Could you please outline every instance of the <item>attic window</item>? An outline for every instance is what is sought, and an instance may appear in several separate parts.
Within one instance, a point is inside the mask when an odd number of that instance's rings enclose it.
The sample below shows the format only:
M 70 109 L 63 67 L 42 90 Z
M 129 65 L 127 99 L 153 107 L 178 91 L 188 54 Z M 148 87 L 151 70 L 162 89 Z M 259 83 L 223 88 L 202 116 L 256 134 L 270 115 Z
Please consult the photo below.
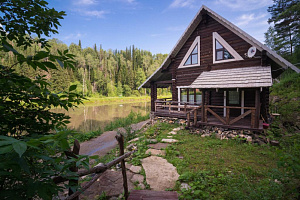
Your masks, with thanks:
M 198 64 L 198 45 L 196 45 L 196 46 L 188 58 L 184 65 L 185 66 L 194 64 Z
M 235 61 L 242 60 L 244 59 L 227 43 L 217 32 L 213 32 L 213 63 L 215 64 L 225 62 Z
M 188 51 L 182 60 L 179 66 L 179 68 L 183 68 L 190 67 L 199 66 L 200 64 L 200 36 L 197 36 L 194 41 L 192 45 L 190 47 Z
M 221 60 L 234 59 L 234 58 L 227 50 L 227 49 L 222 46 L 218 41 L 218 40 L 215 41 L 216 47 L 215 46 L 216 50 L 216 58 L 214 58 L 218 61 Z

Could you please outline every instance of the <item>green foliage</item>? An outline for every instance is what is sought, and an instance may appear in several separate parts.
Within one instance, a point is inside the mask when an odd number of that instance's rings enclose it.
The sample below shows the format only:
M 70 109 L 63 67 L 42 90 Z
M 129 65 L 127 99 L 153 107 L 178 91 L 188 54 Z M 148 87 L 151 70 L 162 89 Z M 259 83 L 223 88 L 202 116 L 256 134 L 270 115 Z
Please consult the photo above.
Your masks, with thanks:
M 283 133 L 287 130 L 293 131 L 298 125 L 299 127 L 299 122 L 298 118 L 300 111 L 300 74 L 294 73 L 286 73 L 284 77 L 280 81 L 279 83 L 274 84 L 272 88 L 270 93 L 272 101 L 270 106 L 272 110 L 281 114 L 280 118 L 276 119 L 278 122 L 275 121 L 275 129 L 283 127 L 284 129 L 281 130 L 281 133 Z
M 58 83 L 58 85 L 49 83 L 49 73 L 55 78 L 59 77 L 60 81 L 65 80 L 63 74 L 64 70 L 71 70 L 75 62 L 73 61 L 74 55 L 70 54 L 64 45 L 56 49 L 51 49 L 49 44 L 57 44 L 56 40 L 48 41 L 40 36 L 49 36 L 57 31 L 59 24 L 58 20 L 63 18 L 65 12 L 58 12 L 47 7 L 48 3 L 42 0 L 17 0 L 1 2 L 0 10 L 2 14 L 0 18 L 0 52 L 4 57 L 0 66 L 0 152 L 0 183 L 0 199 L 52 199 L 63 187 L 55 185 L 51 178 L 58 175 L 65 177 L 77 179 L 76 174 L 68 169 L 75 164 L 78 168 L 82 166 L 88 168 L 90 159 L 86 156 L 78 156 L 77 158 L 67 159 L 63 151 L 71 150 L 67 138 L 73 133 L 62 129 L 69 123 L 69 117 L 63 114 L 52 113 L 50 109 L 54 107 L 61 107 L 67 110 L 82 102 L 82 96 L 76 93 L 76 85 Z M 32 38 L 31 34 L 36 34 L 38 38 Z M 21 71 L 24 67 L 28 72 Z
M 274 4 L 268 8 L 268 12 L 270 12 L 271 18 L 267 21 L 270 23 L 274 22 L 274 27 L 273 31 L 276 33 L 274 39 L 274 50 L 278 51 L 282 55 L 287 55 L 292 56 L 294 51 L 295 47 L 300 45 L 300 27 L 299 23 L 300 11 L 300 0 L 274 0 Z
M 75 174 L 68 169 L 75 163 L 78 166 L 82 166 L 88 169 L 89 163 L 89 158 L 86 156 L 81 156 L 68 160 L 62 152 L 70 149 L 67 138 L 71 133 L 70 131 L 60 131 L 53 134 L 46 135 L 39 137 L 23 137 L 19 139 L 15 139 L 7 136 L 0 136 L 0 152 L 1 156 L 0 161 L 1 162 L 0 169 L 0 186 L 1 190 L 0 197 L 2 199 L 6 199 L 35 198 L 39 197 L 43 199 L 51 199 L 53 195 L 63 188 L 54 184 L 51 177 L 59 175 L 64 177 L 77 178 Z

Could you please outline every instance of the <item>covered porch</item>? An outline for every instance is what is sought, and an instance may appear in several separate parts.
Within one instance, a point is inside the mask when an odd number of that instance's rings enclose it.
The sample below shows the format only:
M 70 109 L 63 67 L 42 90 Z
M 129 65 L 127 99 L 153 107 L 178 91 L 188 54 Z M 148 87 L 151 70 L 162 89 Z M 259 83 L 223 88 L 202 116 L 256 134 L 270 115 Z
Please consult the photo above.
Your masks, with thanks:
M 272 84 L 271 67 L 248 67 L 209 71 L 202 72 L 189 86 L 176 86 L 175 80 L 168 82 L 172 89 L 172 100 L 164 99 L 157 99 L 156 92 L 157 87 L 159 87 L 161 82 L 151 82 L 151 105 L 152 111 L 155 116 L 173 117 L 185 119 L 189 122 L 187 126 L 193 126 L 198 127 L 202 125 L 217 126 L 234 129 L 246 129 L 259 131 L 263 129 L 263 120 L 267 122 L 269 88 Z M 167 81 L 162 82 L 167 84 Z

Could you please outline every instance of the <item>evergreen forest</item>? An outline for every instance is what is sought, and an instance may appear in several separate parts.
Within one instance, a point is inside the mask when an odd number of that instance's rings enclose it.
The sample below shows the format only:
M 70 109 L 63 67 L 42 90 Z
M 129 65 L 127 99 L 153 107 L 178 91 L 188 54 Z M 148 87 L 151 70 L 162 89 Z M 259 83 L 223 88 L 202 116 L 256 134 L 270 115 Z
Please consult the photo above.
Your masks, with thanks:
M 53 92 L 60 92 L 66 90 L 72 85 L 77 85 L 76 92 L 81 94 L 86 97 L 96 97 L 107 96 L 111 97 L 120 96 L 138 96 L 150 94 L 150 90 L 146 89 L 138 90 L 138 87 L 159 67 L 168 54 L 152 54 L 151 52 L 139 49 L 133 45 L 123 50 L 103 50 L 100 44 L 99 49 L 95 43 L 94 47 L 82 48 L 80 39 L 78 44 L 73 43 L 68 46 L 57 39 L 50 39 L 48 42 L 51 54 L 56 55 L 68 49 L 71 54 L 75 55 L 74 60 L 74 68 L 61 68 L 57 62 L 55 64 L 58 70 L 49 68 L 46 71 L 41 69 L 35 69 L 25 63 L 18 64 L 16 56 L 11 52 L 9 53 L 1 52 L 1 65 L 13 66 L 17 73 L 33 79 L 38 75 L 45 75 L 46 79 L 51 83 L 50 88 Z M 40 44 L 35 44 L 25 49 L 21 47 L 16 47 L 14 40 L 9 42 L 19 52 L 27 56 L 35 55 L 39 51 L 43 50 Z M 167 89 L 157 91 L 161 95 L 167 94 Z

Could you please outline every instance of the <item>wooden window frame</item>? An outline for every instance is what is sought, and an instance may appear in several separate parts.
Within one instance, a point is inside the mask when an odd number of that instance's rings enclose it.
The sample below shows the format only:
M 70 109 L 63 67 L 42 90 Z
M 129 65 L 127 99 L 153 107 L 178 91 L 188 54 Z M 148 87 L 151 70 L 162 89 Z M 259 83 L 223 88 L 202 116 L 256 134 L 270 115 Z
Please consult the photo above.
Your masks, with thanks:
M 186 68 L 191 67 L 200 66 L 200 36 L 197 36 L 194 41 L 190 47 L 188 51 L 185 55 L 180 64 L 178 68 Z M 198 58 L 198 62 L 197 64 L 185 65 L 186 62 L 189 57 L 192 53 L 196 46 L 197 44 L 197 52 Z M 192 59 L 191 62 L 192 64 Z
M 215 64 L 234 61 L 244 60 L 227 42 L 216 32 L 214 32 L 212 33 L 213 37 L 213 64 Z M 217 40 L 223 47 L 223 48 L 227 50 L 233 57 L 232 59 L 225 59 L 219 60 L 215 59 L 217 58 L 216 41 Z M 223 54 L 223 59 L 224 57 L 224 52 Z

